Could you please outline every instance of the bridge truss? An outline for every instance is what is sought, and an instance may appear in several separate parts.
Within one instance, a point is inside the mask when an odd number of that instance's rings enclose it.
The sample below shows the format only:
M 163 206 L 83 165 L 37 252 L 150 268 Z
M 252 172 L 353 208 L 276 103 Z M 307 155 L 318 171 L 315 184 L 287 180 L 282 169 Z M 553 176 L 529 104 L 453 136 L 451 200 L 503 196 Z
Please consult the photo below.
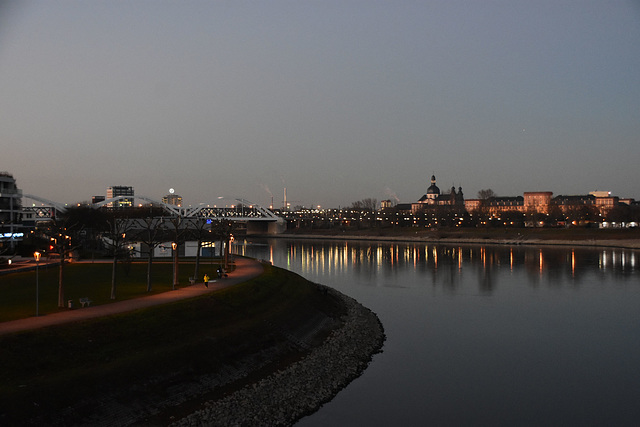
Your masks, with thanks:
M 142 196 L 135 196 L 136 199 L 141 199 L 153 206 L 160 206 L 171 216 L 176 216 L 184 218 L 204 218 L 214 220 L 224 220 L 241 222 L 248 221 L 256 221 L 279 222 L 283 220 L 268 209 L 244 199 L 233 199 L 233 204 L 222 207 L 214 205 L 202 203 L 194 207 L 180 207 L 162 202 Z M 131 198 L 131 196 L 119 196 L 91 205 L 94 207 L 106 206 L 115 202 Z
M 134 198 L 144 201 L 149 205 L 161 207 L 170 217 L 193 218 L 203 218 L 211 221 L 252 222 L 276 222 L 281 224 L 285 221 L 276 215 L 268 209 L 244 199 L 236 198 L 224 198 L 233 203 L 221 207 L 214 205 L 202 203 L 196 206 L 182 207 L 169 204 L 144 196 L 134 196 Z M 23 206 L 23 212 L 33 212 L 33 220 L 47 220 L 55 217 L 56 212 L 66 213 L 68 206 L 30 194 L 23 194 L 24 198 L 30 199 L 41 203 L 41 206 Z M 133 198 L 129 196 L 119 196 L 88 205 L 93 208 L 99 208 L 111 205 L 116 202 Z

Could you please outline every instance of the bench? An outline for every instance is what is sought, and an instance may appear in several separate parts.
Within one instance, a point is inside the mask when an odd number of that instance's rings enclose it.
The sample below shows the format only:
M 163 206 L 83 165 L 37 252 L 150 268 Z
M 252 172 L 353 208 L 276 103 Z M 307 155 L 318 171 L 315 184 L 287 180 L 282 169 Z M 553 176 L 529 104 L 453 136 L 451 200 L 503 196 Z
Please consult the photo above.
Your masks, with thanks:
M 86 297 L 79 298 L 79 301 L 82 306 L 82 307 L 89 306 L 91 306 L 90 305 L 92 301 L 87 297 Z

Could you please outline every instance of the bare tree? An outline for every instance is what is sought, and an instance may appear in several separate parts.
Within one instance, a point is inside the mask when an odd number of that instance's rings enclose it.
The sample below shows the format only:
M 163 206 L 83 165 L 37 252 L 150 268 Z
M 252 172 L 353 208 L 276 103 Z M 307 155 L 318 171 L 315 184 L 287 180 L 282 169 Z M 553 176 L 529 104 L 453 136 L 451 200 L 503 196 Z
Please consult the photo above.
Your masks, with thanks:
M 485 225 L 489 225 L 490 220 L 491 216 L 491 200 L 495 198 L 496 196 L 495 192 L 491 189 L 483 189 L 477 192 L 477 196 L 480 201 L 478 208 L 474 212 L 476 218 L 481 224 Z
M 123 245 L 127 238 L 127 233 L 132 230 L 133 226 L 132 222 L 125 219 L 111 218 L 113 219 L 108 220 L 109 230 L 106 234 L 108 239 L 105 241 L 110 248 L 113 256 L 112 275 L 112 281 L 110 299 L 116 299 L 116 287 L 117 283 L 116 278 L 118 258 L 123 256 L 124 252 L 123 249 Z
M 169 219 L 169 222 L 172 226 L 173 233 L 176 246 L 174 250 L 174 263 L 173 286 L 174 290 L 179 283 L 178 276 L 178 268 L 179 264 L 177 260 L 178 258 L 180 244 L 184 242 L 187 231 L 186 223 L 185 218 L 181 215 L 175 215 Z
M 227 269 L 228 267 L 230 248 L 230 243 L 234 228 L 233 227 L 233 223 L 229 221 L 220 220 L 212 224 L 212 229 L 216 237 L 221 241 L 224 248 L 224 253 L 222 252 L 223 248 L 221 247 L 220 255 L 224 260 L 224 268 Z
M 135 239 L 138 240 L 148 248 L 147 273 L 147 292 L 151 292 L 152 288 L 152 273 L 153 255 L 155 248 L 162 243 L 162 232 L 164 227 L 164 220 L 161 218 L 157 218 L 148 217 L 146 218 L 136 220 L 138 228 L 141 228 L 135 235 Z
M 70 233 L 68 224 L 64 216 L 52 218 L 41 231 L 49 239 L 50 245 L 50 253 L 59 255 L 60 259 L 58 279 L 58 308 L 64 308 L 64 274 L 65 260 L 70 250 Z
M 207 224 L 207 220 L 203 218 L 195 218 L 189 220 L 190 226 L 189 228 L 191 236 L 196 239 L 197 243 L 197 248 L 195 264 L 194 273 L 194 281 L 199 277 L 200 251 L 201 253 L 202 244 L 205 239 L 211 235 L 210 231 L 211 227 Z
M 64 275 L 65 261 L 76 247 L 72 247 L 72 237 L 74 237 L 74 241 L 78 243 L 77 234 L 83 227 L 79 219 L 78 211 L 71 209 L 62 214 L 62 213 L 48 221 L 39 231 L 47 238 L 52 249 L 51 253 L 59 255 L 60 259 L 58 281 L 58 307 L 62 308 L 65 304 L 64 291 Z
M 376 210 L 377 210 L 377 199 L 373 198 L 366 198 L 359 201 L 358 201 L 352 203 L 352 208 L 356 210 L 366 211 L 370 211 L 372 212 Z
M 496 196 L 495 192 L 491 189 L 483 189 L 479 191 L 478 191 L 477 195 L 478 199 L 485 201 L 492 198 L 496 197 Z

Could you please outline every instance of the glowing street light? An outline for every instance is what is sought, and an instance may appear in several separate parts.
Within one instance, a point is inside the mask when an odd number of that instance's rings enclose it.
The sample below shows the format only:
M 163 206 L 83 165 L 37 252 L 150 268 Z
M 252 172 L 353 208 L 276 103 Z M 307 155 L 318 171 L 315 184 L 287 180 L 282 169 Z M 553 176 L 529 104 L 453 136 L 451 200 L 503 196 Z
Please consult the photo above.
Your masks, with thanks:
M 40 316 L 39 315 L 39 262 L 41 255 L 38 251 L 34 252 L 34 256 L 36 264 L 36 317 Z
M 171 246 L 172 246 L 174 256 L 173 269 L 173 283 L 172 290 L 175 290 L 178 283 L 178 246 L 177 242 L 172 242 Z

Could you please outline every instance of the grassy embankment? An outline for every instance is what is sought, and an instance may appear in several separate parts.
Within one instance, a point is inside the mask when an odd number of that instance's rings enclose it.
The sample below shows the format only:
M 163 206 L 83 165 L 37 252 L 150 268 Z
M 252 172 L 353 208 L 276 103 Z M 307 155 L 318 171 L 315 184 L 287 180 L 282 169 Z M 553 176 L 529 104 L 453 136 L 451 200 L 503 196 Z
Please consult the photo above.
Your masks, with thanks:
M 295 325 L 303 322 L 308 313 L 325 313 L 336 317 L 342 310 L 340 304 L 319 292 L 315 285 L 288 271 L 266 265 L 264 274 L 253 280 L 197 298 L 114 316 L 0 337 L 0 424 L 22 423 L 25 417 L 40 415 L 53 422 L 50 416 L 89 397 L 95 406 L 87 405 L 85 416 L 99 406 L 100 396 L 117 393 L 120 400 L 133 402 L 142 396 L 164 396 L 168 387 L 176 383 L 193 381 L 202 374 L 214 374 L 223 365 L 232 365 L 246 355 L 255 353 L 286 339 L 272 325 Z M 102 268 L 97 263 L 77 266 L 93 273 Z M 121 285 L 121 293 L 132 292 L 123 281 Z M 299 351 L 292 348 L 291 353 Z
M 57 306 L 59 265 L 40 266 L 39 270 L 39 315 L 45 315 L 67 309 L 67 301 L 71 299 L 75 307 L 81 306 L 77 299 L 88 296 L 94 306 L 114 302 L 110 298 L 112 270 L 112 262 L 97 262 L 95 263 L 73 263 L 65 265 L 63 273 L 65 308 L 60 310 Z M 36 301 L 36 271 L 28 271 L 0 276 L 0 322 L 34 316 Z M 146 262 L 135 262 L 128 266 L 119 264 L 117 268 L 116 295 L 118 301 L 172 290 L 172 263 L 155 261 L 152 270 L 152 293 L 146 293 L 146 276 L 147 266 Z M 194 267 L 193 262 L 183 261 L 179 263 L 179 283 L 189 285 L 189 276 L 193 275 Z M 205 272 L 214 277 L 218 262 L 214 263 L 207 262 L 200 265 L 200 282 Z

